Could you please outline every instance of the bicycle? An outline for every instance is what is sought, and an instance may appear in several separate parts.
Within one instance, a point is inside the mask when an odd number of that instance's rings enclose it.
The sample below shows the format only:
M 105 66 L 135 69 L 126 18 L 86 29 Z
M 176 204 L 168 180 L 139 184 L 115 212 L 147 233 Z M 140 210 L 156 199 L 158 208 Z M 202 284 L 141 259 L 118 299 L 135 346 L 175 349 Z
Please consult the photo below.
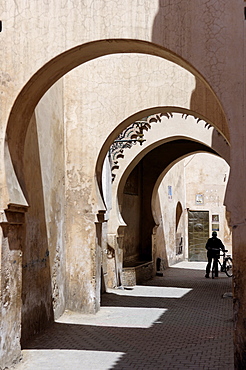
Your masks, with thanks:
M 218 255 L 217 263 L 219 263 L 221 272 L 225 272 L 228 277 L 232 277 L 233 276 L 232 269 L 232 260 L 231 255 L 225 253 L 229 251 L 227 250 L 223 251 L 223 254 Z M 213 261 L 212 273 L 212 277 L 214 280 L 215 274 L 215 265 L 216 261 Z M 223 261 L 221 264 L 220 260 L 220 257 L 223 257 Z

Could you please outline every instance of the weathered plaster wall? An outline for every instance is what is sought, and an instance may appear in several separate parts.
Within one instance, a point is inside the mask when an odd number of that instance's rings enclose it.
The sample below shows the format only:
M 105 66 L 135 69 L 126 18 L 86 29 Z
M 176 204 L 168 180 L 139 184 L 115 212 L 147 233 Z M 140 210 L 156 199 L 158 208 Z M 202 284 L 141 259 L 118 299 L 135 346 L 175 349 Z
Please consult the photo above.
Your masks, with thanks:
M 69 297 L 72 307 L 80 308 L 84 301 L 92 312 L 98 305 L 98 292 L 96 302 L 94 302 L 95 290 L 94 276 L 99 259 L 95 259 L 88 271 L 89 275 L 84 277 L 79 264 L 74 270 L 73 262 L 74 254 L 78 254 L 73 247 L 81 244 L 81 239 L 88 242 L 84 249 L 86 254 L 82 261 L 89 261 L 92 253 L 93 259 L 96 253 L 93 248 L 96 238 L 96 233 L 94 224 L 95 216 L 98 206 L 93 181 L 95 162 L 101 146 L 110 131 L 112 131 L 119 122 L 134 113 L 145 108 L 146 104 L 150 107 L 164 105 L 179 106 L 189 109 L 190 101 L 195 85 L 194 76 L 180 67 L 156 57 L 142 56 L 137 55 L 133 56 L 124 56 L 104 57 L 99 60 L 89 62 L 66 76 L 66 88 L 64 94 L 70 104 L 74 103 L 73 114 L 67 119 L 77 123 L 83 116 L 83 125 L 81 137 L 77 136 L 70 140 L 70 133 L 67 137 L 68 148 L 73 148 L 75 155 L 67 150 L 69 164 L 68 166 L 69 176 L 73 176 L 69 156 L 77 155 L 77 161 L 84 160 L 84 164 L 77 163 L 74 170 L 83 173 L 83 189 L 77 189 L 74 199 L 73 178 L 69 178 L 67 196 L 71 206 L 71 215 L 68 210 L 67 227 L 72 239 L 68 239 L 68 245 L 71 251 L 71 258 L 68 250 L 68 268 L 69 284 L 76 283 L 73 288 L 69 287 L 68 292 L 74 291 Z M 79 207 L 84 213 L 83 217 L 84 225 L 79 215 L 74 222 L 74 204 L 78 198 L 81 203 Z M 87 282 L 85 290 L 78 288 L 78 283 L 81 279 Z M 91 131 L 92 127 L 96 130 L 95 141 L 91 142 Z M 146 81 L 147 75 L 152 84 L 143 84 L 142 80 Z M 76 178 L 76 184 L 81 183 L 81 179 Z M 79 223 L 78 230 L 75 230 L 75 223 Z M 181 87 L 180 80 L 186 81 Z M 109 93 L 105 97 L 105 87 Z M 104 121 L 103 125 L 99 123 L 103 117 Z M 89 254 L 89 248 L 94 251 Z M 82 277 L 77 280 L 74 276 Z M 77 154 L 81 153 L 79 160 Z M 86 203 L 90 197 L 90 203 Z M 123 71 L 120 75 L 118 70 Z M 88 205 L 91 210 L 86 209 Z M 124 96 L 128 97 L 127 102 Z M 71 99 L 72 95 L 76 97 Z
M 105 204 L 106 210 L 104 218 L 108 221 L 102 225 L 102 228 L 105 232 L 105 244 L 102 250 L 102 275 L 101 279 L 102 281 L 101 292 L 104 292 L 108 287 L 111 288 L 115 287 L 120 284 L 117 282 L 118 278 L 118 274 L 117 267 L 118 262 L 119 248 L 117 251 L 117 239 L 118 235 L 116 233 L 108 233 L 108 222 L 112 208 L 113 197 L 112 196 L 112 175 L 109 158 L 109 154 L 105 158 L 103 167 L 102 176 L 102 183 L 103 197 Z
M 24 156 L 24 171 L 26 179 L 26 196 L 30 206 L 26 216 L 26 239 L 23 248 L 22 281 L 22 318 L 21 322 L 22 328 L 21 339 L 23 345 L 29 337 L 49 325 L 53 320 L 52 296 L 51 285 L 50 260 L 49 247 L 47 235 L 47 227 L 45 217 L 45 208 L 39 149 L 38 144 L 38 138 L 36 121 L 34 116 L 27 132 L 26 146 Z M 35 177 L 34 175 L 33 168 L 35 168 Z
M 141 261 L 140 249 L 141 241 L 141 208 L 142 198 L 141 179 L 142 173 L 141 169 L 141 165 L 137 165 L 134 169 L 129 176 L 126 182 L 124 190 L 122 210 L 122 216 L 126 224 L 124 231 L 123 245 L 124 265 L 127 266 L 127 263 L 134 261 Z
M 226 216 L 226 210 L 223 204 L 229 173 L 229 165 L 222 159 L 214 155 L 202 153 L 197 153 L 182 160 L 174 165 L 165 175 L 161 183 L 158 191 L 159 197 L 161 217 L 159 215 L 160 224 L 157 230 L 157 248 L 162 245 L 166 248 L 166 252 L 168 260 L 168 264 L 171 265 L 180 259 L 188 257 L 187 208 L 191 210 L 204 210 L 209 211 L 210 235 L 212 232 L 212 214 L 219 214 L 220 222 L 220 230 L 218 234 L 231 254 L 232 249 L 231 246 L 231 233 Z M 176 256 L 176 205 L 180 201 L 183 211 L 178 232 L 182 234 L 183 242 L 183 254 Z M 195 203 L 196 194 L 204 194 L 204 204 L 198 205 Z M 172 186 L 172 196 L 168 196 L 168 186 Z
M 45 202 L 45 219 L 47 231 L 47 236 L 50 255 L 52 288 L 52 299 L 55 318 L 60 316 L 63 312 L 65 308 L 65 223 L 66 210 L 65 189 L 65 168 L 64 145 L 64 118 L 63 95 L 63 81 L 60 80 L 47 92 L 39 103 L 36 110 L 36 117 L 42 179 L 43 191 Z
M 112 196 L 112 175 L 109 158 L 109 155 L 105 157 L 105 159 L 102 172 L 102 186 L 103 198 L 105 203 L 106 209 L 105 215 L 105 219 L 109 220 L 109 215 L 112 208 L 112 201 L 113 203 Z
M 121 208 L 122 201 L 121 197 L 126 179 L 134 167 L 149 151 L 166 142 L 180 138 L 190 138 L 196 141 L 201 142 L 216 152 L 228 162 L 230 161 L 230 148 L 222 136 L 215 130 L 211 127 L 209 127 L 205 121 L 196 119 L 191 115 L 189 116 L 178 113 L 173 113 L 170 108 L 170 113 L 166 113 L 154 122 L 150 122 L 150 127 L 148 131 L 144 131 L 144 138 L 146 141 L 140 146 L 139 144 L 123 150 L 121 157 L 117 159 L 117 164 L 118 168 L 113 170 L 113 173 L 115 177 L 112 186 L 112 216 L 109 220 L 109 229 L 119 226 L 121 220 L 117 216 L 117 212 L 116 199 L 119 198 L 119 205 Z M 156 115 L 150 116 L 150 121 Z M 160 178 L 157 183 L 160 184 L 161 180 Z M 156 116 L 160 116 L 158 113 Z
M 176 256 L 176 241 L 177 237 L 176 224 L 176 209 L 178 202 L 180 202 L 183 210 L 185 210 L 185 189 L 184 166 L 183 161 L 179 161 L 168 171 L 160 185 L 158 192 L 160 198 L 161 220 L 159 234 L 159 238 L 157 244 L 158 248 L 157 253 L 160 258 L 164 253 L 161 247 L 165 248 L 169 266 L 185 258 L 184 253 Z M 183 249 L 185 246 L 185 235 L 184 212 L 182 213 L 178 232 L 183 239 Z M 170 185 L 172 194 L 168 194 L 168 188 Z M 160 235 L 160 231 L 162 231 L 164 235 Z
M 184 173 L 186 185 L 186 208 L 193 210 L 209 210 L 209 233 L 211 236 L 212 230 L 212 224 L 217 223 L 212 221 L 212 214 L 219 214 L 219 225 L 220 229 L 218 232 L 218 237 L 222 239 L 227 249 L 232 252 L 231 243 L 232 245 L 231 234 L 231 230 L 228 225 L 228 221 L 226 217 L 226 208 L 224 205 L 224 199 L 230 171 L 229 165 L 222 159 L 213 155 L 200 153 L 187 158 L 184 163 L 185 173 Z M 200 205 L 196 204 L 196 194 L 202 194 L 204 199 L 204 203 Z
M 150 127 L 144 134 L 145 141 L 142 146 L 138 144 L 123 150 L 120 154 L 122 158 L 118 159 L 117 164 L 119 168 L 113 171 L 115 177 L 112 186 L 113 201 L 108 224 L 110 233 L 117 235 L 117 230 L 120 225 L 124 225 L 118 210 L 118 199 L 124 220 L 128 225 L 127 219 L 136 221 L 139 217 L 133 216 L 133 209 L 124 202 L 122 197 L 124 184 L 127 176 L 132 168 L 151 150 L 157 146 L 176 138 L 191 138 L 204 143 L 219 153 L 228 161 L 229 159 L 229 147 L 221 136 L 212 128 L 208 129 L 205 121 L 198 121 L 192 116 L 187 117 L 176 113 L 172 113 L 161 117 L 161 119 L 151 122 L 155 115 L 149 117 Z M 167 267 L 168 263 L 167 258 L 166 241 L 171 263 L 177 262 L 180 258 L 184 258 L 185 254 L 180 255 L 176 257 L 176 237 L 183 238 L 183 249 L 184 253 L 185 239 L 187 245 L 187 239 L 185 229 L 185 212 L 183 212 L 179 225 L 179 229 L 173 233 L 169 233 L 169 228 L 173 229 L 176 228 L 176 206 L 179 199 L 184 207 L 185 200 L 184 193 L 184 188 L 180 187 L 179 179 L 184 179 L 183 167 L 181 165 L 181 170 L 170 170 L 169 175 L 173 173 L 172 178 L 175 180 L 170 182 L 172 186 L 178 182 L 177 189 L 174 190 L 173 200 L 168 203 L 166 201 L 166 194 L 168 183 L 164 193 L 162 193 L 161 204 L 159 196 L 155 197 L 152 209 L 156 224 L 152 245 L 153 249 L 153 259 L 156 263 L 156 258 L 161 258 L 163 267 Z M 166 236 L 163 231 L 164 223 L 162 216 L 162 211 L 167 213 L 167 222 L 172 226 L 166 225 Z M 128 238 L 136 234 L 136 230 L 132 233 L 128 233 L 129 226 L 126 226 L 124 236 L 124 244 L 128 234 Z M 163 164 L 163 171 L 168 171 Z M 129 197 L 136 197 L 135 194 Z M 135 240 L 140 240 L 139 237 Z M 178 167 L 174 166 L 174 169 Z
M 66 168 L 65 177 L 66 199 L 66 248 L 67 260 L 66 264 L 67 288 L 66 292 L 67 298 L 67 308 L 74 310 L 93 313 L 99 309 L 100 296 L 100 292 L 97 288 L 97 281 L 99 268 L 101 261 L 101 250 L 100 241 L 97 237 L 97 226 L 95 225 L 97 208 L 97 204 L 96 193 L 94 189 L 94 169 L 93 164 L 95 160 L 95 156 L 98 149 L 97 144 L 97 134 L 94 135 L 93 122 L 86 118 L 84 103 L 90 99 L 91 95 L 87 99 L 83 84 L 85 76 L 81 77 L 78 70 L 65 78 L 64 83 L 65 139 L 65 156 Z
M 24 343 L 26 339 L 48 325 L 52 321 L 54 316 L 59 317 L 65 309 L 65 252 L 64 233 L 65 211 L 64 164 L 63 110 L 62 103 L 63 92 L 62 87 L 62 82 L 59 82 L 48 92 L 39 103 L 27 134 L 24 161 L 26 185 L 26 198 L 28 199 L 29 207 L 26 217 L 26 242 L 23 252 L 23 276 L 22 299 L 23 303 L 22 314 L 22 342 Z
M 179 53 L 188 59 L 199 69 L 205 70 L 210 77 L 211 84 L 218 80 L 224 84 L 229 80 L 221 75 L 228 76 L 225 65 L 212 60 L 216 46 L 209 42 L 203 43 L 200 39 L 204 40 L 203 35 L 206 27 L 207 32 L 207 19 L 214 19 L 210 24 L 210 34 L 213 35 L 213 28 L 219 30 L 218 34 L 227 48 L 231 47 L 231 35 L 239 35 L 237 28 L 224 28 L 224 24 L 233 22 L 236 17 L 241 15 L 239 4 L 235 15 L 235 6 L 226 1 L 221 1 L 219 6 L 212 0 L 209 5 L 206 1 L 200 1 L 198 5 L 191 3 L 184 7 L 176 2 L 155 1 L 151 2 L 137 2 L 133 5 L 131 1 L 123 6 L 112 1 L 106 5 L 98 0 L 93 2 L 86 2 L 74 5 L 72 1 L 61 5 L 60 2 L 46 3 L 42 6 L 35 1 L 30 4 L 20 4 L 15 8 L 14 2 L 6 2 L 3 7 L 3 24 L 9 25 L 7 36 L 13 41 L 5 44 L 7 54 L 11 54 L 11 46 L 14 42 L 18 48 L 32 51 L 32 55 L 35 55 L 35 64 L 32 59 L 26 61 L 24 70 L 17 59 L 13 59 L 6 70 L 13 70 L 21 79 L 12 86 L 9 102 L 14 99 L 16 93 L 27 79 L 27 75 L 30 75 L 52 57 L 64 49 L 92 39 L 99 39 L 103 37 L 129 37 L 147 40 L 152 40 Z M 25 34 L 31 34 L 30 30 L 37 28 L 41 25 L 38 39 L 30 38 L 27 45 Z M 11 26 L 19 27 L 21 25 L 26 33 L 16 32 L 10 35 Z M 229 67 L 234 69 L 233 53 L 229 52 L 227 56 L 230 60 Z M 43 19 L 40 15 L 44 10 L 47 16 L 47 27 L 43 27 Z M 210 69 L 211 59 L 216 68 L 216 80 Z M 173 22 L 174 17 L 179 17 L 182 13 L 182 22 Z M 218 89 L 222 92 L 229 91 L 217 83 Z M 80 20 L 79 25 L 83 24 L 83 27 L 76 27 L 78 15 L 80 13 Z M 4 114 L 6 118 L 9 111 L 9 106 Z M 221 47 L 220 52 L 224 54 L 225 48 Z M 197 29 L 201 37 L 197 38 Z M 218 18 L 220 20 L 218 26 L 216 23 Z M 190 26 L 184 29 L 184 24 Z M 10 18 L 9 14 L 16 16 Z M 10 75 L 9 81 L 14 77 Z M 222 45 L 220 40 L 217 45 Z M 170 37 L 173 33 L 176 37 Z M 231 33 L 229 38 L 227 32 Z M 69 6 L 70 11 L 66 12 Z M 237 45 L 233 44 L 236 50 Z M 4 22 L 8 19 L 9 23 Z
M 124 231 L 124 240 L 123 244 L 124 258 L 124 264 L 131 261 L 138 261 L 142 259 L 139 255 L 139 245 L 141 244 L 140 231 L 140 222 L 141 224 L 140 215 L 140 210 L 141 200 L 139 196 L 126 194 L 124 196 L 123 210 L 122 215 L 127 225 Z
M 243 75 L 243 36 L 245 23 L 244 22 L 244 1 L 238 0 L 232 2 L 227 0 L 223 1 L 211 0 L 209 1 L 203 0 L 195 2 L 186 2 L 178 1 L 160 0 L 159 5 L 159 10 L 155 18 L 153 26 L 152 41 L 169 48 L 189 61 L 200 71 L 214 88 L 221 101 L 223 108 L 226 112 L 230 126 L 231 143 L 236 145 L 242 114 L 243 116 L 243 79 L 239 77 Z M 236 160 L 242 161 L 236 152 L 232 154 L 233 167 Z M 233 108 L 239 95 L 238 108 Z M 235 202 L 230 206 L 235 207 Z M 239 203 L 243 200 L 238 198 Z M 241 136 L 240 140 L 244 140 Z
M 5 221 L 3 225 L 1 222 L 1 244 L 2 248 L 1 253 L 1 270 L 0 319 L 0 369 L 4 369 L 5 367 L 10 365 L 14 362 L 18 362 L 21 356 L 20 349 L 21 325 L 21 307 L 22 303 L 21 298 L 22 272 L 22 247 L 24 243 L 25 233 L 24 227 L 21 225 L 8 225 L 7 220 L 0 220 Z
M 183 57 L 203 74 L 217 94 L 225 111 L 230 127 L 232 150 L 229 189 L 226 201 L 231 212 L 232 223 L 235 227 L 234 234 L 235 284 L 237 320 L 238 346 L 240 352 L 244 346 L 246 332 L 244 327 L 245 313 L 243 309 L 246 301 L 244 289 L 246 278 L 244 274 L 245 251 L 244 244 L 246 236 L 245 216 L 246 200 L 241 188 L 246 182 L 245 159 L 244 91 L 243 34 L 245 25 L 243 13 L 245 3 L 240 0 L 202 0 L 186 2 L 174 0 L 149 1 L 145 0 L 133 2 L 129 0 L 122 2 L 95 0 L 86 0 L 80 3 L 69 0 L 48 2 L 36 0 L 29 2 L 17 2 L 13 0 L 5 0 L 0 5 L 3 24 L 0 47 L 1 80 L 0 131 L 0 160 L 1 200 L 2 208 L 6 207 L 4 156 L 4 145 L 5 130 L 10 111 L 19 92 L 32 75 L 53 57 L 70 48 L 91 40 L 117 37 L 151 41 L 168 48 Z M 134 58 L 129 58 L 130 84 L 126 83 L 124 88 L 115 82 L 115 76 L 112 72 L 113 84 L 106 85 L 104 75 L 100 85 L 102 96 L 108 96 L 104 101 L 100 99 L 98 91 L 94 96 L 90 94 L 87 106 L 80 106 L 90 88 L 90 78 L 95 75 L 99 81 L 103 69 L 99 62 L 84 74 L 84 96 L 71 94 L 77 110 L 67 121 L 76 122 L 83 119 L 84 133 L 80 132 L 78 136 L 73 140 L 67 135 L 69 147 L 74 147 L 74 152 L 67 152 L 68 164 L 67 194 L 69 205 L 67 228 L 72 234 L 71 251 L 68 257 L 69 275 L 75 282 L 75 286 L 71 288 L 71 301 L 76 297 L 81 301 L 81 295 L 76 287 L 77 281 L 90 279 L 89 286 L 84 285 L 90 297 L 85 299 L 89 306 L 98 306 L 93 304 L 95 284 L 94 272 L 98 271 L 97 253 L 95 245 L 96 235 L 94 220 L 97 204 L 93 180 L 96 158 L 102 144 L 110 131 L 131 114 L 148 107 L 167 104 L 180 105 L 192 110 L 198 110 L 200 102 L 206 113 L 212 113 L 215 123 L 220 123 L 217 113 L 209 103 L 208 92 L 200 88 L 200 80 L 187 75 L 168 73 L 168 79 L 160 73 L 153 81 L 153 70 L 163 71 L 163 63 L 159 62 L 146 72 L 146 64 L 141 69 Z M 34 97 L 42 95 L 53 77 L 65 70 L 61 60 L 61 65 L 47 70 L 47 76 L 32 83 L 32 89 L 22 94 L 23 102 L 36 104 Z M 25 104 L 20 104 L 17 109 L 21 114 L 16 116 L 10 132 L 17 141 L 25 137 L 25 126 L 22 131 L 21 123 L 28 115 Z M 79 267 L 72 267 L 73 255 L 79 256 L 82 246 L 84 251 L 79 262 L 94 260 L 88 267 L 91 276 L 84 275 Z M 25 174 L 29 177 L 28 190 L 31 186 L 32 172 L 25 169 Z M 81 154 L 80 158 L 88 161 L 81 166 L 75 153 Z M 105 68 L 110 74 L 112 70 L 108 57 Z M 21 167 L 21 151 L 15 165 Z M 45 220 L 45 209 L 42 213 L 43 220 L 42 227 L 46 227 Z M 71 81 L 81 82 L 77 74 Z M 175 87 L 174 80 L 177 76 L 177 86 L 170 91 L 170 86 Z M 84 185 L 76 188 L 82 177 Z M 78 153 L 76 149 L 79 142 L 82 148 Z M 96 133 L 91 141 L 91 130 Z M 136 84 L 135 74 L 139 80 L 139 84 Z M 119 63 L 117 71 L 122 71 Z M 111 62 L 116 66 L 114 57 Z M 83 218 L 79 213 L 83 209 Z M 82 195 L 87 199 L 80 200 Z M 73 217 L 77 211 L 77 218 Z M 82 136 L 84 141 L 80 142 Z
M 148 97 L 148 106 L 160 106 L 162 101 L 170 105 L 176 105 L 175 100 L 188 107 L 191 94 L 194 87 L 194 77 L 188 72 L 170 62 L 154 57 L 134 54 L 106 57 L 91 61 L 73 70 L 64 77 L 64 104 L 66 135 L 66 193 L 67 215 L 66 221 L 67 249 L 68 307 L 79 310 L 93 312 L 99 308 L 99 292 L 95 290 L 97 280 L 96 275 L 100 261 L 101 251 L 97 250 L 96 229 L 94 224 L 99 207 L 97 194 L 94 181 L 96 163 L 101 148 L 108 136 L 123 119 L 145 107 L 146 93 Z M 185 78 L 187 90 L 178 88 L 180 78 Z M 147 75 L 152 84 L 142 84 L 142 80 L 146 81 Z M 172 80 L 172 89 L 169 88 Z
M 246 348 L 245 339 L 246 335 L 245 320 L 246 315 L 245 311 L 246 303 L 245 290 L 246 278 L 244 273 L 245 265 L 245 247 L 246 231 L 245 218 L 246 198 L 241 190 L 246 181 L 245 162 L 245 127 L 244 123 L 245 111 L 245 27 L 244 12 L 245 2 L 240 0 L 233 1 L 207 1 L 189 2 L 161 0 L 159 12 L 154 22 L 152 41 L 166 46 L 175 51 L 193 64 L 204 75 L 214 88 L 220 99 L 227 116 L 230 129 L 231 149 L 231 172 L 225 202 L 231 214 L 231 223 L 233 227 L 234 284 L 235 304 L 235 367 L 240 369 L 246 366 L 245 352 Z

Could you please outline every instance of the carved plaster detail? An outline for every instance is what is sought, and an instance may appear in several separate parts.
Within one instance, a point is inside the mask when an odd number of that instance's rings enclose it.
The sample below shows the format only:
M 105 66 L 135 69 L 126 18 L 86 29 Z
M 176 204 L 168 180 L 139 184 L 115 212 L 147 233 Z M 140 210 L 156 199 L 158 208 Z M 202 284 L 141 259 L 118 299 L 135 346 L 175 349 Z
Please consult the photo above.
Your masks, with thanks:
M 124 150 L 128 148 L 129 149 L 138 142 L 142 145 L 143 139 L 142 140 L 143 134 L 143 130 L 147 131 L 152 127 L 148 121 L 148 117 L 141 120 L 136 121 L 124 130 L 115 140 L 110 147 L 109 152 L 109 157 L 111 169 L 112 177 L 113 182 L 115 177 L 114 171 L 120 168 L 118 162 L 119 158 L 124 158 Z
M 112 182 L 114 181 L 116 174 L 113 172 L 119 169 L 119 164 L 118 160 L 121 158 L 124 158 L 124 150 L 128 148 L 129 149 L 134 145 L 135 145 L 139 142 L 141 146 L 143 142 L 143 131 L 147 131 L 151 128 L 151 124 L 154 123 L 161 122 L 161 116 L 164 115 L 168 117 L 172 116 L 172 113 L 167 113 L 163 114 L 157 114 L 146 117 L 140 120 L 136 121 L 124 130 L 115 140 L 110 147 L 109 152 L 109 157 L 111 169 L 112 177 Z
M 173 112 L 165 112 L 151 115 L 142 119 L 143 120 L 136 121 L 124 130 L 115 140 L 110 147 L 109 152 L 109 157 L 110 165 L 111 169 L 112 181 L 113 182 L 116 176 L 116 172 L 119 168 L 119 159 L 124 159 L 124 150 L 132 148 L 132 146 L 137 144 L 139 141 L 141 146 L 143 142 L 147 140 L 143 138 L 143 131 L 149 131 L 153 123 L 162 123 L 162 118 L 165 117 L 169 119 L 173 118 Z M 183 113 L 181 118 L 186 119 L 190 116 L 194 117 L 197 123 L 204 122 L 204 128 L 209 129 L 213 127 L 210 123 L 206 122 L 202 119 L 191 114 Z M 221 134 L 214 128 L 219 135 Z

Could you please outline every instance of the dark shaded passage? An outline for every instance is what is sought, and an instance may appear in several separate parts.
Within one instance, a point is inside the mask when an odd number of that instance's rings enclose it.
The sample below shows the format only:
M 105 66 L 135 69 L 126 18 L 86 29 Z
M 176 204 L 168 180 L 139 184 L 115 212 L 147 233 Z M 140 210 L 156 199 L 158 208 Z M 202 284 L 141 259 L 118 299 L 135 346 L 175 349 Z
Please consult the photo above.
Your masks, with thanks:
M 127 225 L 124 231 L 124 257 L 130 255 L 129 251 L 134 254 L 138 254 L 138 259 L 141 261 L 152 261 L 152 241 L 153 229 L 155 225 L 152 209 L 152 202 L 153 190 L 159 177 L 169 165 L 182 158 L 191 154 L 201 152 L 217 154 L 213 149 L 201 143 L 188 139 L 178 139 L 176 140 L 172 140 L 156 147 L 147 153 L 133 170 L 127 179 L 134 179 L 134 173 L 138 172 L 140 186 L 138 192 L 138 203 L 131 203 L 134 201 L 123 202 L 121 213 Z M 134 194 L 133 198 L 136 200 L 137 196 Z M 129 212 L 129 205 L 131 208 L 131 212 Z M 134 211 L 134 218 L 132 215 Z

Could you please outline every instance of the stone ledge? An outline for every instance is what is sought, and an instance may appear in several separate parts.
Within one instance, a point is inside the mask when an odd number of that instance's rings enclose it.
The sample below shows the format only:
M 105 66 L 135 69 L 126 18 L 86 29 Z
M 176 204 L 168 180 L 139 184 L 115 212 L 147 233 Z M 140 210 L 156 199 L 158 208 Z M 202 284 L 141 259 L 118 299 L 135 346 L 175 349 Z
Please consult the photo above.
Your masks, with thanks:
M 149 261 L 141 264 L 138 262 L 136 262 L 135 266 L 127 267 L 123 267 L 122 272 L 122 285 L 125 286 L 134 286 L 142 283 L 146 281 L 151 279 L 153 276 L 153 261 Z

